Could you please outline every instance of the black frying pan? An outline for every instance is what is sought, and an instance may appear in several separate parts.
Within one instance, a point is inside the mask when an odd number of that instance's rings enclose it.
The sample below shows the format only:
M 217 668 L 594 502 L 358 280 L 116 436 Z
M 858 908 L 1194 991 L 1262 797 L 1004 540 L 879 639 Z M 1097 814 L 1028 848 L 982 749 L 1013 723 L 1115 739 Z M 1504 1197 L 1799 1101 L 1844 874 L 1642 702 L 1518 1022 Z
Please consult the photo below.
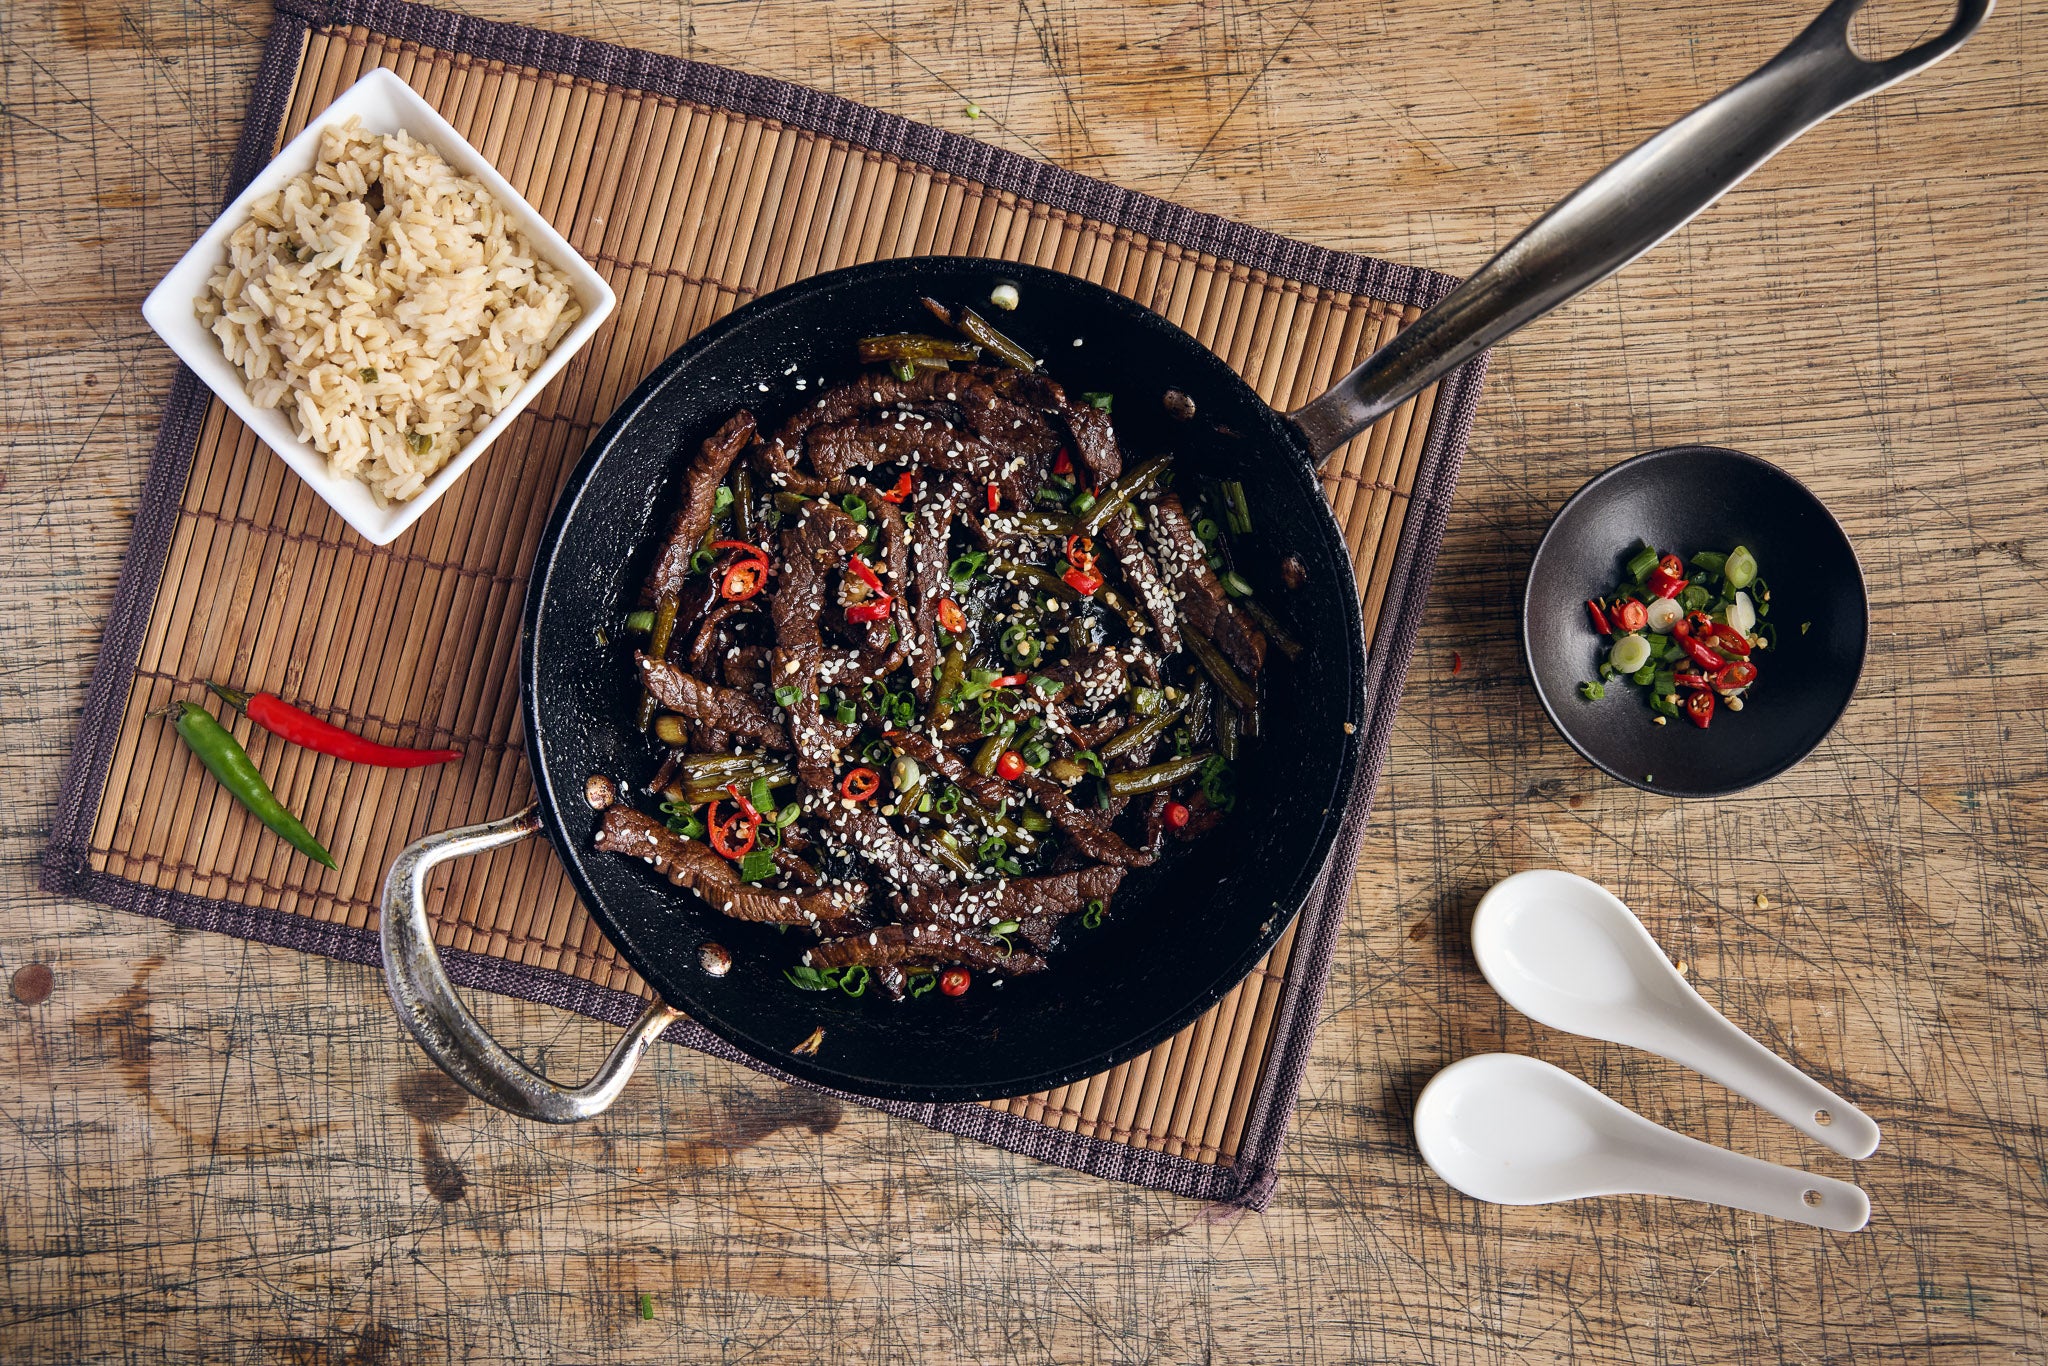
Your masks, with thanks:
M 1944 35 L 1887 62 L 1864 62 L 1847 46 L 1847 22 L 1863 0 L 1838 0 L 1775 60 L 1600 173 L 1334 389 L 1288 417 L 1273 411 L 1218 358 L 1160 317 L 1103 287 L 1042 269 L 959 257 L 878 262 L 803 281 L 751 303 L 693 339 L 652 374 L 601 430 L 564 491 L 539 547 L 526 602 L 521 683 L 538 812 L 422 840 L 403 853 L 387 879 L 382 920 L 387 981 L 401 1018 L 436 1061 L 481 1098 L 530 1117 L 563 1122 L 597 1113 L 617 1095 L 643 1050 L 681 1011 L 748 1054 L 818 1083 L 882 1098 L 969 1101 L 1066 1084 L 1139 1054 L 1194 1019 L 1237 983 L 1297 914 L 1329 851 L 1360 760 L 1364 641 L 1344 545 L 1313 473 L 1318 459 L 1457 365 L 1651 247 L 1814 122 L 1953 51 L 1988 13 L 1991 0 L 1966 0 Z M 609 643 L 683 457 L 735 408 L 748 407 L 770 428 L 824 381 L 846 379 L 859 336 L 930 326 L 918 296 L 979 305 L 1000 282 L 1018 286 L 1022 305 L 1000 321 L 1071 389 L 1112 391 L 1121 439 L 1139 453 L 1172 449 L 1184 468 L 1242 480 L 1253 513 L 1253 560 L 1294 552 L 1309 571 L 1302 589 L 1270 598 L 1310 648 L 1268 678 L 1268 731 L 1241 762 L 1239 811 L 1217 834 L 1178 860 L 1129 878 L 1109 922 L 1043 973 L 926 1008 L 794 991 L 781 975 L 796 946 L 771 929 L 732 922 L 676 891 L 645 867 L 591 849 L 596 818 L 582 795 L 591 774 L 642 778 L 655 762 L 629 716 L 634 691 L 623 650 Z M 435 955 L 420 893 L 435 863 L 545 830 L 596 921 L 660 996 L 588 1085 L 568 1091 L 528 1070 L 487 1036 L 455 999 Z M 735 964 L 722 978 L 699 967 L 708 939 L 730 950 Z M 1195 398 L 1193 420 L 1170 418 L 1160 398 L 1170 388 Z M 815 1056 L 790 1051 L 822 1026 Z

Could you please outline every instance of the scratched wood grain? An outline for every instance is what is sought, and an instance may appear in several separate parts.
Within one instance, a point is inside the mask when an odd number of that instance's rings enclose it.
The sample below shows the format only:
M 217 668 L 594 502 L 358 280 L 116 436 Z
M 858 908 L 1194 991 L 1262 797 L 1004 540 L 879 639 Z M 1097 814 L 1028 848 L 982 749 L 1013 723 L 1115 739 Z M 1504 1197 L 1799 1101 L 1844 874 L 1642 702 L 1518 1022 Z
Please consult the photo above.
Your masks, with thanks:
M 486 1361 L 1987 1362 L 2048 1359 L 2048 915 L 2048 715 L 2037 621 L 2048 449 L 2048 48 L 2040 3 L 2011 3 L 1949 64 L 1820 128 L 1668 246 L 1499 353 L 1434 592 L 1278 1197 L 1266 1214 L 1218 1216 L 789 1091 L 708 1059 L 666 1049 L 613 1114 L 577 1132 L 537 1131 L 464 1102 L 402 1040 L 371 972 L 50 899 L 33 873 L 172 363 L 137 316 L 140 297 L 212 215 L 269 12 L 250 0 L 19 0 L 0 9 L 0 978 L 0 1356 L 10 1362 L 211 1360 L 358 1363 Z M 1072 0 L 851 0 L 829 7 L 639 0 L 476 0 L 471 10 L 784 76 L 1320 243 L 1466 272 L 1574 179 L 1772 51 L 1806 16 L 1797 0 L 1441 0 L 1428 6 L 1180 0 L 1122 9 Z M 1546 726 L 1516 661 L 1518 574 L 1551 509 L 1588 474 L 1640 449 L 1692 439 L 1734 444 L 1786 464 L 1831 503 L 1860 549 L 1872 593 L 1873 657 L 1848 718 L 1807 764 L 1751 795 L 1686 805 L 1623 790 L 1585 769 Z M 1545 1032 L 1505 1010 L 1473 970 L 1463 927 L 1479 891 L 1506 871 L 1547 863 L 1601 878 L 1637 907 L 1711 1000 L 1877 1116 L 1886 1145 L 1850 1165 L 1670 1064 Z M 1471 1203 L 1431 1179 L 1406 1132 L 1416 1087 L 1446 1061 L 1495 1047 L 1537 1053 L 1685 1133 L 1865 1184 L 1876 1208 L 1869 1230 L 1845 1237 L 1651 1199 L 1516 1211 Z M 542 1008 L 481 999 L 485 1021 L 564 1071 L 595 1060 L 608 1032 Z M 1929 27 L 1939 4 L 1887 2 L 1872 39 L 1896 49 Z

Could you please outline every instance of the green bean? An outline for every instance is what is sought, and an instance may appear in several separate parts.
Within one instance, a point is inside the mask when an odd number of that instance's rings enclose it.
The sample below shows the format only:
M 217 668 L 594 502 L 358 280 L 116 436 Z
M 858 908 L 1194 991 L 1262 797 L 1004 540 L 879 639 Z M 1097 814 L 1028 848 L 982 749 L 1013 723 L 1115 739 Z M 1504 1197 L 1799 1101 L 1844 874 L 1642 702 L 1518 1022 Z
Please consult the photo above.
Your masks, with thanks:
M 656 716 L 653 725 L 653 732 L 657 740 L 672 747 L 687 746 L 689 733 L 685 719 L 675 714 L 664 713 Z
M 1252 530 L 1246 496 L 1241 481 L 1229 480 L 1221 483 L 1220 488 L 1226 508 L 1226 521 L 1231 531 L 1236 534 L 1247 534 Z
M 1245 597 L 1237 600 L 1236 606 L 1250 615 L 1254 621 L 1273 643 L 1289 660 L 1298 659 L 1303 651 L 1303 645 L 1286 631 L 1280 622 L 1253 597 Z
M 981 821 L 991 833 L 1000 836 L 1013 845 L 1028 849 L 1036 845 L 1036 837 L 1024 824 L 992 808 L 963 792 L 962 797 L 962 809 Z
M 775 492 L 773 501 L 775 506 L 783 514 L 794 514 L 800 512 L 811 500 L 804 495 L 784 490 Z
M 1248 711 L 1256 708 L 1256 691 L 1223 657 L 1211 641 L 1193 626 L 1183 625 L 1183 638 L 1190 651 L 1228 699 L 1241 710 Z
M 1062 757 L 1053 760 L 1046 768 L 1047 775 L 1064 784 L 1071 784 L 1077 782 L 1086 775 L 1087 770 L 1079 763 L 1070 758 Z
M 735 499 L 733 509 L 735 539 L 749 543 L 755 543 L 755 529 L 753 507 L 754 493 L 751 475 L 748 465 L 743 461 L 738 464 L 733 481 Z
M 655 613 L 651 610 L 637 610 L 628 613 L 625 619 L 625 629 L 631 633 L 645 635 L 652 631 L 655 621 Z
M 1098 755 L 1105 760 L 1133 751 L 1138 751 L 1148 745 L 1173 724 L 1186 704 L 1187 698 L 1170 702 L 1162 701 L 1160 706 L 1148 717 L 1131 725 L 1098 747 Z
M 940 729 L 951 714 L 954 706 L 953 696 L 958 690 L 964 677 L 966 655 L 962 646 L 958 641 L 948 646 L 942 661 L 937 683 L 933 693 L 933 702 L 930 715 L 930 727 L 935 730 Z
M 991 562 L 988 567 L 992 573 L 1071 603 L 1079 602 L 1081 595 L 1077 590 L 1044 568 L 1007 562 Z
M 647 655 L 658 661 L 666 659 L 679 609 L 679 601 L 675 595 L 667 595 L 660 599 L 654 612 Z M 657 708 L 656 699 L 643 685 L 636 715 L 637 728 L 645 734 L 653 722 Z
M 1040 368 L 1037 360 L 1026 350 L 990 324 L 973 310 L 964 306 L 953 310 L 934 299 L 927 297 L 921 302 L 936 316 L 958 330 L 971 341 L 1011 367 L 1033 373 Z
M 1028 805 L 1020 807 L 1017 821 L 1024 829 L 1033 833 L 1042 833 L 1052 829 L 1053 823 L 1050 818 Z
M 971 873 L 973 869 L 972 861 L 961 855 L 951 834 L 942 833 L 940 837 L 923 845 L 934 857 L 956 872 L 963 874 Z
M 308 857 L 330 869 L 338 867 L 333 857 L 298 819 L 276 797 L 243 747 L 204 707 L 188 701 L 179 704 L 173 727 L 204 765 L 262 823 Z
M 1234 707 L 1225 707 L 1217 713 L 1217 741 L 1218 751 L 1226 760 L 1233 761 L 1237 758 L 1240 732 L 1239 713 Z
M 1239 714 L 1240 733 L 1243 737 L 1255 739 L 1259 737 L 1262 728 L 1260 708 L 1255 704 L 1253 708 Z
M 992 775 L 1004 747 L 1004 742 L 1001 736 L 991 736 L 985 740 L 971 762 L 971 768 L 978 775 L 986 777 Z
M 1162 790 L 1195 775 L 1212 755 L 1205 753 L 1171 760 L 1145 768 L 1110 773 L 1104 781 L 1113 797 L 1130 797 Z
M 1094 506 L 1078 520 L 1077 529 L 1080 533 L 1094 535 L 1117 513 L 1130 506 L 1134 499 L 1155 484 L 1170 466 L 1168 457 L 1160 456 L 1146 461 L 1123 474 L 1101 491 Z
M 771 787 L 787 786 L 795 781 L 795 771 L 786 761 L 761 755 L 693 755 L 682 759 L 678 767 L 681 779 L 686 786 L 718 787 L 733 780 L 748 785 L 756 778 L 765 779 Z
M 933 360 L 941 365 L 953 361 L 970 362 L 980 358 L 980 348 L 972 344 L 949 340 L 921 333 L 896 333 L 862 338 L 858 344 L 859 359 L 866 365 L 892 361 L 924 362 Z

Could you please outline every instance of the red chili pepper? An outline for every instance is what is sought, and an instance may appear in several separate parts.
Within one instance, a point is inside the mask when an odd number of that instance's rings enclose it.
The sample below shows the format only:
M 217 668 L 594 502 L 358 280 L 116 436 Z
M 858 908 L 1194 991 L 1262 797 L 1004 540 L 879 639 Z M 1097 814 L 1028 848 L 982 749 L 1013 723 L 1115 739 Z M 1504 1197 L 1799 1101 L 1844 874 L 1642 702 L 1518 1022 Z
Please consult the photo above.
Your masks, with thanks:
M 1058 452 L 1051 472 L 1056 475 L 1069 475 L 1073 473 L 1073 466 L 1070 454 L 1066 448 L 1062 447 Z
M 1690 635 L 1682 638 L 1681 642 L 1686 654 L 1704 670 L 1712 674 L 1717 674 L 1727 661 L 1697 635 Z
M 1661 565 L 1653 570 L 1646 581 L 1646 587 L 1654 597 L 1665 597 L 1676 598 L 1688 585 L 1688 581 L 1682 577 L 1668 573 Z
M 267 692 L 251 694 L 209 682 L 208 687 L 226 703 L 243 710 L 256 725 L 284 739 L 317 752 L 349 761 L 391 768 L 412 768 L 447 762 L 461 758 L 455 749 L 419 749 L 390 746 L 375 742 L 317 718 Z
M 1728 664 L 1716 679 L 1714 685 L 1717 690 L 1725 694 L 1731 693 L 1753 684 L 1757 676 L 1756 666 L 1745 660 L 1737 660 Z
M 1710 616 L 1702 611 L 1695 610 L 1685 614 L 1679 623 L 1674 625 L 1674 632 L 1682 637 L 1706 639 L 1710 637 L 1712 629 L 1715 624 Z
M 759 594 L 765 585 L 768 572 L 766 560 L 742 559 L 735 562 L 726 572 L 720 586 L 720 596 L 729 601 L 745 601 Z
M 766 562 L 768 558 L 767 552 L 761 548 L 746 542 L 735 540 L 717 540 L 712 543 L 712 549 L 733 549 L 743 552 L 748 556 Z
M 1180 829 L 1187 826 L 1191 818 L 1191 811 L 1187 806 L 1179 802 L 1169 802 L 1163 809 L 1164 821 L 1169 828 Z
M 956 636 L 964 635 L 967 628 L 965 617 L 958 604 L 948 597 L 937 602 L 937 614 L 939 623 L 942 629 Z
M 1614 632 L 1606 614 L 1598 601 L 1589 599 L 1586 604 L 1592 619 L 1595 630 L 1601 635 L 1610 635 Z
M 895 485 L 888 491 L 878 494 L 882 501 L 901 505 L 909 496 L 913 487 L 913 474 L 906 469 L 900 475 Z
M 991 688 L 1007 688 L 1021 685 L 1027 681 L 1027 674 L 1013 674 L 996 678 L 987 685 Z
M 1626 599 L 1616 604 L 1613 619 L 1623 632 L 1633 632 L 1645 629 L 1648 623 L 1647 608 L 1642 602 L 1634 599 Z
M 880 789 L 881 779 L 878 771 L 870 767 L 863 766 L 852 769 L 842 781 L 840 790 L 843 797 L 856 802 L 864 802 L 875 796 Z
M 1712 629 L 1712 643 L 1723 652 L 1739 658 L 1745 658 L 1751 653 L 1751 646 L 1747 637 L 1741 632 L 1726 624 L 1716 624 Z
M 995 769 L 997 776 L 1006 781 L 1014 781 L 1021 777 L 1025 769 L 1025 763 L 1021 754 L 1015 750 L 1004 750 L 997 759 Z
M 893 599 L 885 594 L 847 607 L 844 612 L 848 621 L 858 623 L 873 623 L 887 619 L 893 605 Z
M 939 988 L 945 995 L 956 997 L 964 995 L 969 988 L 971 981 L 971 975 L 967 970 L 960 968 L 951 968 L 942 974 L 939 981 Z
M 881 581 L 872 568 L 858 554 L 849 558 L 849 569 L 874 592 L 886 596 L 886 591 Z
M 992 513 L 998 511 L 1000 507 L 1000 495 L 998 485 L 990 482 L 986 487 L 986 501 L 988 511 Z
M 747 819 L 757 822 L 762 819 L 761 813 L 754 807 L 748 795 L 742 792 L 735 781 L 725 785 L 724 789 L 732 798 Z
M 1095 563 L 1092 537 L 1079 533 L 1068 536 L 1065 543 L 1066 557 L 1075 568 L 1092 571 Z
M 1456 674 L 1462 670 L 1463 664 L 1462 654 L 1454 649 L 1451 659 L 1451 673 Z
M 1695 690 L 1710 688 L 1716 675 L 1710 675 L 1688 670 L 1681 670 L 1674 673 L 1675 685 L 1681 688 Z
M 1076 567 L 1068 569 L 1062 576 L 1063 580 L 1078 593 L 1085 597 L 1092 596 L 1103 587 L 1105 581 L 1102 575 L 1094 570 Z
M 1675 578 L 1682 578 L 1685 573 L 1685 566 L 1683 562 L 1677 555 L 1668 553 L 1660 557 L 1657 568 L 1669 576 Z
M 1715 695 L 1710 690 L 1692 693 L 1686 700 L 1685 709 L 1688 716 L 1701 730 L 1709 727 L 1715 707 Z
M 752 850 L 759 824 L 759 819 L 749 821 L 738 811 L 721 821 L 718 816 L 719 803 L 714 800 L 708 813 L 707 825 L 712 846 L 717 853 L 729 859 L 739 859 Z M 745 824 L 745 836 L 743 841 L 735 842 L 731 833 L 734 826 Z

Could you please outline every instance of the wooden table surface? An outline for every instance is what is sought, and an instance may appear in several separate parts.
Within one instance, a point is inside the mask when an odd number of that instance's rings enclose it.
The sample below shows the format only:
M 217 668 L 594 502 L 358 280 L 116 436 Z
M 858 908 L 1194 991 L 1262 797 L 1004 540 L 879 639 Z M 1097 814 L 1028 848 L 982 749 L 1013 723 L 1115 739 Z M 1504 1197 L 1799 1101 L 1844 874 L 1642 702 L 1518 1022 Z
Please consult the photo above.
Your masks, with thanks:
M 270 12 L 258 0 L 18 0 L 0 12 L 0 977 L 0 1356 L 8 1361 L 575 1362 L 2039 1361 L 2048 1356 L 2048 920 L 2043 916 L 2048 744 L 2038 526 L 2048 511 L 2048 52 L 2039 0 L 2011 2 L 1948 64 L 1819 128 L 1669 245 L 1497 353 L 1276 1200 L 1264 1214 L 1227 1213 L 1069 1173 L 796 1092 L 668 1048 L 609 1116 L 580 1130 L 547 1133 L 463 1102 L 400 1034 L 372 971 L 170 927 L 38 892 L 35 869 L 173 363 L 139 318 L 140 298 L 213 215 Z M 1467 273 L 1571 183 L 1776 50 L 1816 0 L 1436 0 L 1436 4 L 849 0 L 827 7 L 730 0 L 470 0 L 471 10 L 790 78 L 1304 239 Z M 1519 663 L 1513 624 L 1522 568 L 1552 509 L 1588 475 L 1638 450 L 1691 440 L 1735 445 L 1779 462 L 1816 488 L 1857 542 L 1872 595 L 1872 658 L 1844 724 L 1795 772 L 1737 799 L 1682 804 L 1618 787 L 1578 762 L 1540 713 Z M 1885 1146 L 1851 1165 L 1672 1064 L 1542 1030 L 1505 1009 L 1474 970 L 1464 928 L 1478 893 L 1508 871 L 1548 864 L 1601 879 L 1634 905 L 1711 1001 L 1879 1119 Z M 1422 1167 L 1407 1128 L 1419 1084 L 1454 1058 L 1504 1047 L 1560 1062 L 1655 1119 L 1712 1142 L 1864 1184 L 1875 1214 L 1854 1236 L 1650 1198 L 1517 1210 L 1468 1201 Z M 480 1013 L 552 1069 L 587 1066 L 610 1033 L 541 1007 L 486 1000 Z M 1891 0 L 1875 40 L 1897 49 L 1942 18 L 1942 0 Z

